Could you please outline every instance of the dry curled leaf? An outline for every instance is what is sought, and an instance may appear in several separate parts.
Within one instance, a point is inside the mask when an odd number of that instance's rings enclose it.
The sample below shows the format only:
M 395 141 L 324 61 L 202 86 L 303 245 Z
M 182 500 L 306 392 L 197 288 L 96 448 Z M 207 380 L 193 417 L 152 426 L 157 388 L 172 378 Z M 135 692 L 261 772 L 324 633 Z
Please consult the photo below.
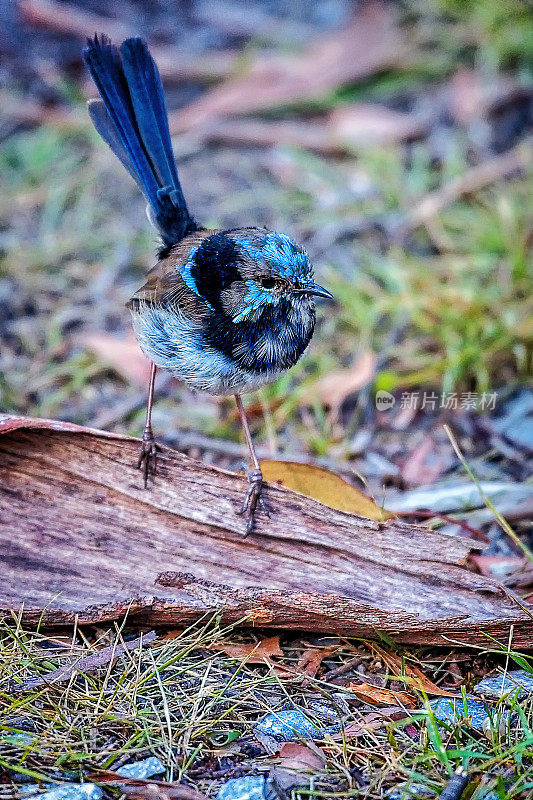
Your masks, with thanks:
M 324 658 L 328 657 L 338 650 L 337 644 L 330 647 L 324 647 L 316 649 L 309 649 L 304 651 L 298 662 L 298 669 L 311 677 L 315 676 Z
M 149 381 L 151 367 L 150 362 L 141 350 L 132 333 L 127 338 L 121 338 L 105 333 L 89 334 L 81 338 L 80 343 L 94 354 L 103 362 L 111 367 L 122 377 L 129 382 L 142 388 L 146 389 Z
M 357 684 L 348 684 L 346 689 L 353 691 L 363 702 L 390 705 L 394 703 L 411 708 L 417 706 L 417 700 L 406 692 L 390 690 L 373 686 L 364 682 Z
M 327 374 L 322 378 L 304 394 L 301 401 L 309 403 L 318 399 L 324 406 L 330 409 L 330 418 L 336 419 L 341 407 L 348 397 L 366 386 L 374 378 L 376 362 L 376 355 L 370 351 L 366 351 L 356 358 L 350 367 Z
M 280 647 L 280 638 L 279 635 L 266 638 L 255 644 L 251 643 L 245 643 L 236 645 L 224 644 L 212 644 L 209 649 L 221 651 L 230 657 L 245 661 L 249 664 L 264 664 L 266 659 L 270 664 L 271 657 L 283 657 L 283 652 Z
M 296 742 L 286 742 L 280 747 L 279 756 L 282 768 L 303 771 L 315 771 L 323 769 L 326 762 L 326 758 L 321 748 L 311 742 L 307 745 Z
M 391 518 L 392 514 L 376 504 L 374 500 L 362 493 L 340 477 L 324 468 L 298 462 L 266 460 L 261 462 L 261 468 L 265 480 L 291 489 L 316 500 L 332 508 L 361 516 L 376 521 L 384 521 Z
M 348 725 L 337 733 L 332 733 L 331 738 L 335 741 L 349 741 L 384 727 L 386 723 L 383 712 L 380 708 L 380 712 L 371 712 L 361 717 L 360 721 Z

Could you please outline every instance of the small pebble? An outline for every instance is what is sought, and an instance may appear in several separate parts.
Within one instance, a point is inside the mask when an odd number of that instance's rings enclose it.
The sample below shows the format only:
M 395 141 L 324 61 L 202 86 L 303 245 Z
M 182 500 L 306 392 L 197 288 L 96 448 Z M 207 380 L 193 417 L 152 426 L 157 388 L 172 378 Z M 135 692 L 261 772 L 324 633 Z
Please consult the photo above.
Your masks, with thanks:
M 154 775 L 157 775 L 165 772 L 165 767 L 159 758 L 153 756 L 141 761 L 127 764 L 115 770 L 116 774 L 126 777 L 137 779 L 147 779 Z
M 255 729 L 258 733 L 273 737 L 278 740 L 289 741 L 297 741 L 300 739 L 309 739 L 320 740 L 324 739 L 325 733 L 331 730 L 329 728 L 325 730 L 316 726 L 314 723 L 309 720 L 302 710 L 296 708 L 294 709 L 289 709 L 269 714 L 262 719 L 258 724 Z M 340 726 L 334 726 L 336 730 L 340 730 Z
M 265 778 L 261 775 L 257 776 L 246 776 L 230 780 L 221 787 L 216 796 L 216 800 L 265 800 Z
M 388 791 L 386 795 L 387 800 L 403 800 L 410 797 L 423 798 L 431 798 L 435 797 L 435 792 L 431 791 L 429 788 L 422 784 L 412 783 L 414 784 L 403 784 Z
M 430 701 L 430 705 L 434 713 L 437 720 L 451 725 L 466 718 L 470 718 L 470 723 L 473 729 L 487 732 L 491 726 L 491 719 L 495 721 L 500 718 L 500 727 L 506 725 L 507 717 L 507 713 L 498 714 L 495 709 L 491 715 L 488 710 L 486 705 L 479 700 L 468 697 L 466 701 L 466 715 L 462 698 L 440 698 Z
M 477 694 L 492 698 L 499 698 L 509 695 L 514 698 L 516 695 L 520 701 L 525 698 L 529 694 L 533 692 L 533 675 L 524 670 L 515 670 L 508 673 L 486 678 L 476 685 L 473 691 Z
M 35 796 L 35 800 L 100 800 L 103 794 L 102 789 L 98 786 L 92 783 L 76 784 L 72 783 L 67 785 L 58 786 L 43 793 Z
M 24 746 L 31 745 L 35 740 L 36 736 L 26 733 L 5 733 L 0 737 L 0 741 L 9 744 L 21 747 L 26 747 Z
M 43 788 L 53 788 L 53 784 L 44 784 L 40 785 L 35 783 L 31 783 L 27 784 L 22 784 L 17 787 L 17 793 L 19 797 L 28 797 L 39 794 L 43 794 Z

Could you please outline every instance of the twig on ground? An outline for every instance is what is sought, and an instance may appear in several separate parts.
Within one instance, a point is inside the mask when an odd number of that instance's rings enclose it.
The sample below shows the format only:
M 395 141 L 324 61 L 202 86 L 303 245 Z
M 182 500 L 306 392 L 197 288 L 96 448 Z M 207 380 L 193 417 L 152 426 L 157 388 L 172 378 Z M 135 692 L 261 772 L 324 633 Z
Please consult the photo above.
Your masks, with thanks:
M 503 154 L 469 169 L 461 176 L 445 184 L 433 192 L 428 193 L 421 201 L 410 210 L 406 218 L 396 231 L 395 238 L 402 240 L 406 234 L 429 221 L 461 197 L 478 191 L 517 172 L 525 171 L 530 168 L 533 162 L 533 141 L 529 139 L 522 142 Z
M 336 668 L 330 670 L 321 676 L 321 680 L 328 682 L 341 676 L 349 672 L 357 667 L 365 658 L 358 656 L 351 659 L 342 665 Z
M 156 638 L 156 633 L 152 631 L 133 640 L 109 646 L 95 653 L 81 658 L 77 661 L 37 677 L 29 679 L 15 687 L 15 692 L 22 692 L 35 689 L 41 686 L 68 681 L 74 673 L 82 673 L 89 672 L 106 665 L 112 660 L 129 651 L 134 650 L 146 644 L 153 642 Z

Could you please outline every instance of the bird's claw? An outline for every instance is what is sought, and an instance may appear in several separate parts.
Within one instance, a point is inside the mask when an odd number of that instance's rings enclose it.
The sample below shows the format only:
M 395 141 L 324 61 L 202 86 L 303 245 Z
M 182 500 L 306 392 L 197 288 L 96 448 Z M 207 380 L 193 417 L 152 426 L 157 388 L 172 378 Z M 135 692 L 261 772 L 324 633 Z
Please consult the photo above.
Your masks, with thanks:
M 145 490 L 147 487 L 149 474 L 155 475 L 157 468 L 157 455 L 159 448 L 151 430 L 146 430 L 143 432 L 141 449 L 137 464 L 137 469 L 142 469 L 143 475 L 143 483 Z
M 247 519 L 246 536 L 253 531 L 255 514 L 258 504 L 267 517 L 270 517 L 270 509 L 263 499 L 262 494 L 264 484 L 262 474 L 260 470 L 254 470 L 248 473 L 250 484 L 243 502 L 241 509 L 237 513 L 240 515 L 245 515 Z

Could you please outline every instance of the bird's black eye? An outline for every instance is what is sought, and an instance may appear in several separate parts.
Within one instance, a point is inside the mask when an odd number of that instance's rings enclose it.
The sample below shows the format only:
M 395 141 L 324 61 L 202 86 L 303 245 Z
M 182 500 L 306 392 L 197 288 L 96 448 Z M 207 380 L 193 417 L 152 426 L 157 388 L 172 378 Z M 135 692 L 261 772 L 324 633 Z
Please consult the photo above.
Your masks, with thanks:
M 275 287 L 276 283 L 276 281 L 272 278 L 262 278 L 261 283 L 262 287 L 266 289 L 271 289 Z

